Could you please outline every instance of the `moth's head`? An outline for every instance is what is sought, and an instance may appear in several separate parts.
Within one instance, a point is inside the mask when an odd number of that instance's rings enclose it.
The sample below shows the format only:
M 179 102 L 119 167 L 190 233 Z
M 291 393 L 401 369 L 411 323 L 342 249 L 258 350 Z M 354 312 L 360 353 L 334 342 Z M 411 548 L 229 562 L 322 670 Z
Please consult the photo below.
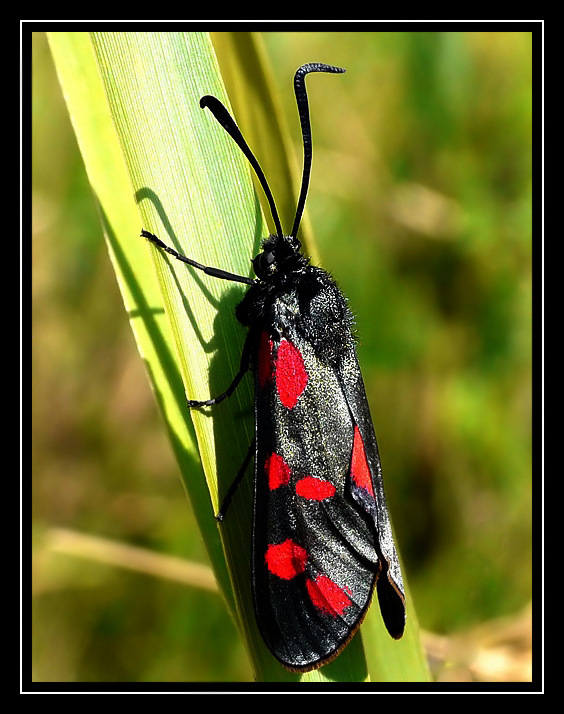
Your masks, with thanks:
M 299 240 L 291 236 L 286 236 L 270 235 L 267 239 L 263 241 L 262 250 L 252 261 L 255 273 L 259 279 L 266 280 L 278 273 L 286 274 L 299 269 L 307 264 L 308 260 L 301 252 L 301 246 Z

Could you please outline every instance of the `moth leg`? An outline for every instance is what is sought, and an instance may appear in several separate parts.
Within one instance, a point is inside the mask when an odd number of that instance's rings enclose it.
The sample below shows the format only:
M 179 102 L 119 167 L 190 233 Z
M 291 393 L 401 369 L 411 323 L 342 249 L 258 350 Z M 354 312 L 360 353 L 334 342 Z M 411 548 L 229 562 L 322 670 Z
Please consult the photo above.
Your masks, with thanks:
M 243 377 L 249 369 L 252 344 L 250 337 L 252 333 L 250 330 L 245 341 L 241 357 L 240 367 L 232 382 L 226 391 L 216 397 L 206 400 L 187 400 L 189 408 L 197 408 L 205 406 L 212 406 L 231 396 L 237 387 Z
M 253 438 L 247 454 L 239 471 L 230 486 L 226 495 L 223 500 L 222 504 L 218 513 L 215 517 L 218 522 L 223 520 L 232 499 L 248 467 L 254 452 L 257 439 Z
M 237 275 L 221 269 L 203 265 L 192 259 L 186 257 L 164 243 L 156 236 L 145 230 L 142 229 L 141 236 L 146 238 L 162 250 L 168 253 L 178 260 L 202 271 L 208 275 L 221 279 L 252 285 L 258 282 L 254 279 Z
M 188 406 L 191 408 L 197 408 L 207 406 L 212 406 L 219 403 L 230 396 L 234 391 L 245 374 L 248 370 L 248 366 L 244 368 L 241 368 L 226 391 L 216 397 L 206 400 L 187 400 Z

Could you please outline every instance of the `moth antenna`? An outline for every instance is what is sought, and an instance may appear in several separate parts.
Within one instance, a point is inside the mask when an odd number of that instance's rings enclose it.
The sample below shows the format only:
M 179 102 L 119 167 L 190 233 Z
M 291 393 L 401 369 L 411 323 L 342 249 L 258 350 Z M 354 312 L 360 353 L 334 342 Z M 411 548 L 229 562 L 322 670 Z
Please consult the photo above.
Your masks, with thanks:
M 290 235 L 296 239 L 307 196 L 312 162 L 312 144 L 311 127 L 307 94 L 305 86 L 305 76 L 310 72 L 344 73 L 346 69 L 320 63 L 310 63 L 302 66 L 297 70 L 294 79 L 294 86 L 302 133 L 304 158 L 301 188 L 293 227 Z
M 207 107 L 219 123 L 233 139 L 247 158 L 255 171 L 268 201 L 278 237 L 283 238 L 283 232 L 273 196 L 268 184 L 265 176 L 258 162 L 241 133 L 237 125 L 223 104 L 216 98 L 210 95 L 204 95 L 200 101 L 200 107 L 203 108 Z

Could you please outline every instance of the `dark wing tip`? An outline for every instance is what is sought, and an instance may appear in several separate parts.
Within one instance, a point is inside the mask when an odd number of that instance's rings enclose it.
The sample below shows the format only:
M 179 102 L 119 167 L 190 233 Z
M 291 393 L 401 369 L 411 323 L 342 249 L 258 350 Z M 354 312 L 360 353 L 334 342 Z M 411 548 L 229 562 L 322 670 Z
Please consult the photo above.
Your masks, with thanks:
M 400 639 L 403 635 L 405 627 L 406 618 L 405 605 L 405 599 L 403 595 L 389 578 L 387 573 L 379 575 L 377 582 L 377 591 L 379 603 L 383 621 L 391 637 L 395 639 Z

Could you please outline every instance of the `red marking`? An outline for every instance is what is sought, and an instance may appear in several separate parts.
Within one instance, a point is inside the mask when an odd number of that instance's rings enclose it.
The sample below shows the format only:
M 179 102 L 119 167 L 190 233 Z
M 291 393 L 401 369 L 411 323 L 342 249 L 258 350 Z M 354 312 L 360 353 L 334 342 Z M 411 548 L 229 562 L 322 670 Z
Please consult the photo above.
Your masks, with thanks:
M 369 466 L 367 460 L 364 445 L 357 425 L 355 425 L 351 466 L 351 476 L 357 486 L 367 491 L 374 498 L 374 493 L 372 483 L 372 478 Z
M 290 409 L 295 407 L 308 382 L 308 377 L 302 357 L 299 351 L 292 343 L 285 339 L 282 339 L 279 346 L 276 364 L 276 383 L 279 396 L 281 401 L 284 406 Z
M 310 599 L 316 608 L 326 614 L 334 616 L 342 615 L 344 612 L 352 603 L 346 592 L 327 576 L 323 575 L 318 575 L 315 580 L 307 579 L 306 586 Z
M 289 580 L 304 572 L 306 566 L 308 554 L 306 550 L 291 540 L 292 539 L 288 539 L 282 543 L 277 545 L 270 544 L 267 549 L 265 556 L 266 564 L 269 572 L 285 580 Z
M 266 383 L 271 377 L 272 346 L 272 342 L 267 332 L 263 331 L 261 335 L 258 359 L 258 382 L 260 387 L 264 387 Z
M 283 458 L 283 457 L 273 452 L 271 455 L 267 457 L 265 465 L 265 470 L 268 480 L 268 486 L 271 491 L 281 486 L 289 485 L 291 472 L 290 468 Z
M 299 480 L 296 485 L 296 491 L 299 496 L 308 500 L 321 501 L 332 497 L 335 493 L 335 486 L 329 481 L 309 476 Z

